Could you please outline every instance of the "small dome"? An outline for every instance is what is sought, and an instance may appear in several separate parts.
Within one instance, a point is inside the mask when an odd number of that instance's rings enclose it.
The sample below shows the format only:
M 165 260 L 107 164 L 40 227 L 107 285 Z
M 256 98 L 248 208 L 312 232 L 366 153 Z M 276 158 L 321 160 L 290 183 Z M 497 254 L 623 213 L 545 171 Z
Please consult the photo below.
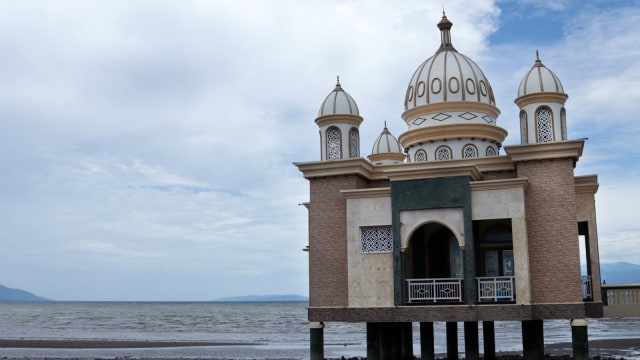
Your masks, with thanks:
M 377 139 L 374 143 L 372 151 L 372 155 L 374 154 L 391 153 L 403 153 L 402 148 L 397 140 L 389 131 L 385 123 L 384 129 Z
M 459 52 L 452 46 L 450 32 L 452 24 L 444 15 L 438 24 L 441 34 L 441 45 L 434 55 L 422 63 L 413 74 L 407 89 L 405 99 L 405 110 L 410 110 L 416 107 L 437 103 L 458 102 L 479 102 L 495 106 L 495 98 L 489 82 L 483 72 L 474 61 Z
M 536 52 L 536 60 L 533 66 L 521 81 L 518 92 L 518 97 L 519 97 L 534 93 L 550 92 L 557 93 L 564 93 L 563 87 L 558 77 L 550 70 L 543 65 L 539 58 L 538 52 Z
M 318 113 L 318 117 L 330 115 L 352 115 L 359 116 L 359 111 L 355 100 L 346 92 L 342 88 L 339 82 L 339 78 L 338 77 L 335 89 L 326 97 L 321 106 Z

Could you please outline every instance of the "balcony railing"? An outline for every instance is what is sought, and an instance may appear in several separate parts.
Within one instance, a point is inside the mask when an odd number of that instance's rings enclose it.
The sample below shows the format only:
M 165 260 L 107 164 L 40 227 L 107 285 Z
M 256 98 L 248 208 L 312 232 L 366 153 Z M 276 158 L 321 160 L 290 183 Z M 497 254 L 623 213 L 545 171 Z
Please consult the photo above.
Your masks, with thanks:
M 436 279 L 407 279 L 408 297 L 408 302 L 425 301 L 435 302 L 442 301 L 452 302 L 453 301 L 462 302 L 462 286 L 463 280 L 459 278 L 438 278 Z
M 515 301 L 514 281 L 514 277 L 510 276 L 505 276 L 503 277 L 477 277 L 478 289 L 478 297 L 479 301 Z
M 583 300 L 587 300 L 593 298 L 591 282 L 591 276 L 585 275 L 587 276 L 582 276 L 582 288 Z

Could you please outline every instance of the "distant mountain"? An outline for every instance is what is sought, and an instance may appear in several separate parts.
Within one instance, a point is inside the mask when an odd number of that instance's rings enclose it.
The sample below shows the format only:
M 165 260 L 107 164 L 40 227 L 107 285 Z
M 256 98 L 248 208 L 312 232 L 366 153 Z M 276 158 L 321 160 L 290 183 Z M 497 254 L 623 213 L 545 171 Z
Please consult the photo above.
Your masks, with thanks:
M 602 264 L 600 265 L 601 271 L 601 279 L 610 284 L 640 283 L 640 265 L 626 262 L 617 262 L 619 263 Z
M 293 295 L 255 295 L 241 296 L 225 297 L 214 300 L 214 301 L 229 302 L 304 302 L 309 300 L 308 297 L 297 295 Z
M 0 285 L 0 301 L 50 301 L 50 300 L 33 294 L 29 292 L 23 290 L 10 288 Z

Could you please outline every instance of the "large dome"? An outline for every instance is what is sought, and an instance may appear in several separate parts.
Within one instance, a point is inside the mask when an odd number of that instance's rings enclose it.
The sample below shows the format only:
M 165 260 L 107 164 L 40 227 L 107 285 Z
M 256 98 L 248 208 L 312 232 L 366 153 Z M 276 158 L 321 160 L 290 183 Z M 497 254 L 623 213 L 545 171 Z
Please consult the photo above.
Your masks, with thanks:
M 557 93 L 564 93 L 563 87 L 558 77 L 553 72 L 543 65 L 539 58 L 538 52 L 536 52 L 536 60 L 533 66 L 521 81 L 518 92 L 518 97 L 536 93 L 550 92 Z
M 355 101 L 347 92 L 342 89 L 338 77 L 335 89 L 326 97 L 319 109 L 318 116 L 319 117 L 330 115 L 352 115 L 359 116 L 359 111 Z
M 407 88 L 405 99 L 405 110 L 408 112 L 417 107 L 441 103 L 468 102 L 483 103 L 495 107 L 495 99 L 490 83 L 482 71 L 475 62 L 455 49 L 451 43 L 450 31 L 452 24 L 444 15 L 438 26 L 441 31 L 442 43 L 436 53 L 421 64 L 414 73 Z

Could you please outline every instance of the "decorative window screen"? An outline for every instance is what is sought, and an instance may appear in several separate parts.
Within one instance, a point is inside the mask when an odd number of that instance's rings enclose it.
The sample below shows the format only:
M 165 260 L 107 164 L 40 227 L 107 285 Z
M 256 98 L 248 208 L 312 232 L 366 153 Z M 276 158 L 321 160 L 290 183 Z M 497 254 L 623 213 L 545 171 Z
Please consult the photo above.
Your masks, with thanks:
M 357 129 L 355 128 L 351 128 L 349 134 L 350 158 L 360 157 L 359 156 L 359 134 Z
M 448 147 L 444 146 L 442 146 L 436 149 L 436 159 L 439 160 L 451 160 L 451 151 Z
M 522 110 L 520 113 L 520 126 L 521 140 L 521 144 L 527 144 L 528 142 L 528 132 L 527 115 L 526 111 Z
M 474 158 L 478 157 L 478 152 L 477 148 L 473 145 L 469 144 L 463 148 L 463 158 Z
M 360 247 L 361 253 L 385 253 L 393 251 L 393 243 L 392 226 L 388 225 L 386 226 L 364 226 L 360 227 Z
M 425 151 L 423 150 L 418 150 L 415 154 L 415 162 L 426 162 L 427 160 L 427 155 Z
M 339 129 L 335 127 L 332 127 L 327 130 L 327 142 L 328 160 L 335 160 L 341 158 L 341 133 Z
M 489 157 L 493 157 L 497 156 L 497 153 L 495 149 L 491 146 L 488 146 L 486 150 L 486 156 Z
M 536 112 L 536 121 L 538 137 L 538 142 L 549 142 L 553 141 L 553 127 L 552 129 L 553 121 L 552 114 L 550 109 L 545 107 L 540 107 Z

